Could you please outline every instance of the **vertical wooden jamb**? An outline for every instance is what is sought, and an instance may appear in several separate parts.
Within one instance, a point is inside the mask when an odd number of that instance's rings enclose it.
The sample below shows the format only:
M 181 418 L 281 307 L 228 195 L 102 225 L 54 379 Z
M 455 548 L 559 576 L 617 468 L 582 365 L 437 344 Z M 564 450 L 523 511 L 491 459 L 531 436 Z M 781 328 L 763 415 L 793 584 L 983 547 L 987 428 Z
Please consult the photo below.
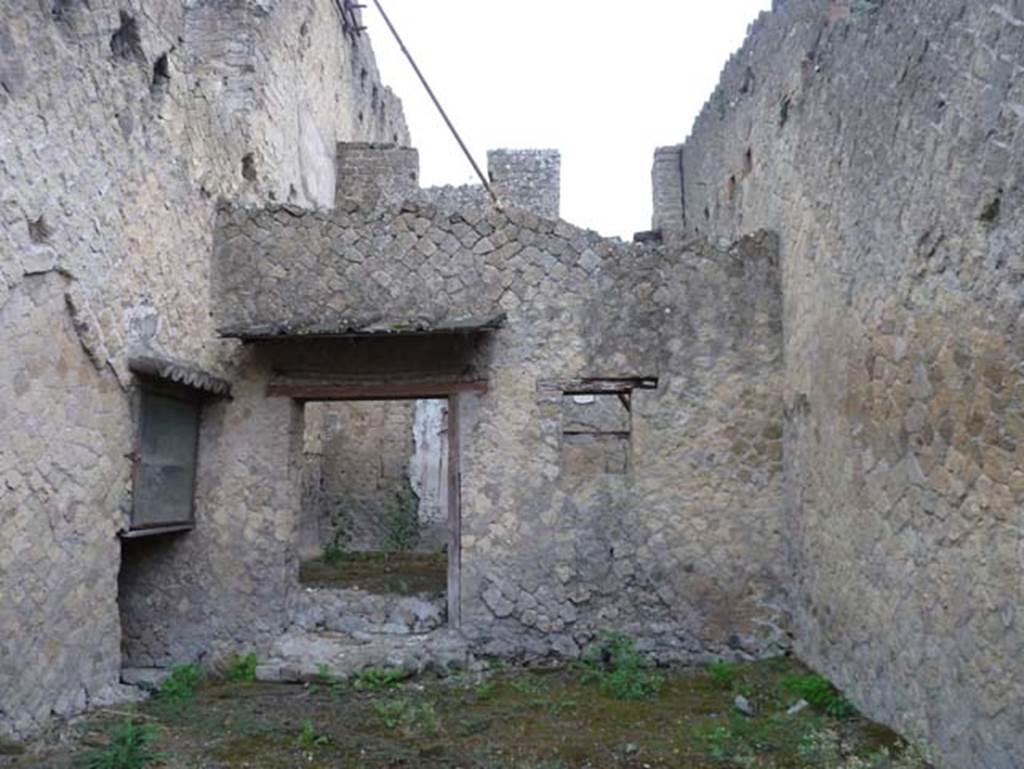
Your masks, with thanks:
M 461 442 L 460 429 L 460 395 L 453 393 L 448 396 L 448 474 L 448 517 L 449 531 L 447 583 L 448 621 L 451 628 L 461 627 L 461 487 L 460 446 Z
M 304 459 L 303 450 L 305 438 L 305 403 L 295 399 L 288 399 L 288 441 L 286 462 L 289 494 L 288 505 L 291 509 L 287 522 L 291 529 L 287 539 L 288 545 L 285 552 L 287 582 L 285 595 L 288 589 L 298 585 L 298 579 L 301 556 L 301 547 L 303 504 L 303 489 L 302 484 Z

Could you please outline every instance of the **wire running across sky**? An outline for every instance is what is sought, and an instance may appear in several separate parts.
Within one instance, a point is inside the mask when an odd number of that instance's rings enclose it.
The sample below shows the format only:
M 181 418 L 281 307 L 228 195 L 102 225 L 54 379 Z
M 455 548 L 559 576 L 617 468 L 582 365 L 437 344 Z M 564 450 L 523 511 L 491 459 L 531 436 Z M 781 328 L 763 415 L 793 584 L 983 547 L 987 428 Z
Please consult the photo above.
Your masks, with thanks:
M 562 212 L 565 219 L 609 235 L 629 236 L 650 227 L 651 207 L 650 170 L 655 147 L 683 142 L 697 114 L 714 89 L 725 60 L 742 44 L 747 27 L 772 0 L 727 0 L 716 4 L 674 3 L 646 0 L 628 6 L 609 0 L 521 0 L 515 4 L 457 0 L 387 0 L 387 12 L 479 164 L 489 148 L 556 148 L 562 152 Z M 406 59 L 373 9 L 363 11 L 384 80 L 402 98 L 414 145 L 420 149 L 423 185 L 478 183 L 477 178 Z

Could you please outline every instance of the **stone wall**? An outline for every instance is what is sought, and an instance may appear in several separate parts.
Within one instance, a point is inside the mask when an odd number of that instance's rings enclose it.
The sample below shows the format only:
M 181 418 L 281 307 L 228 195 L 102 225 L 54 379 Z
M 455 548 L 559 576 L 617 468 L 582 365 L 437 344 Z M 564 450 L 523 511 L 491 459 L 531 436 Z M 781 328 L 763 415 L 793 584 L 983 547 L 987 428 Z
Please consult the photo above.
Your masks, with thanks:
M 278 372 L 362 382 L 371 377 L 423 376 L 409 350 L 464 377 L 488 380 L 487 394 L 458 396 L 462 454 L 462 628 L 486 651 L 574 654 L 598 632 L 613 627 L 632 634 L 665 658 L 686 658 L 738 648 L 760 653 L 785 632 L 778 600 L 786 570 L 781 529 L 781 297 L 774 239 L 764 236 L 747 239 L 729 251 L 631 246 L 519 210 L 445 212 L 428 205 L 410 203 L 390 211 L 223 210 L 215 255 L 218 325 L 231 333 L 264 335 L 271 328 L 296 329 L 294 307 L 307 307 L 320 335 L 357 328 L 380 332 L 366 339 L 263 342 L 276 361 Z M 656 389 L 622 390 L 630 411 L 614 395 L 618 428 L 583 437 L 572 426 L 581 421 L 563 395 L 584 377 L 657 379 Z M 506 314 L 505 326 L 447 355 L 428 337 L 395 335 L 391 330 L 456 327 L 461 320 Z M 318 350 L 319 365 L 301 351 L 306 343 Z
M 490 198 L 483 184 L 467 184 L 465 185 L 446 185 L 427 188 L 421 191 L 420 196 L 423 200 L 445 210 L 456 211 L 466 208 L 477 208 L 489 205 Z
M 0 734 L 26 735 L 54 714 L 66 714 L 117 695 L 121 658 L 117 587 L 121 547 L 117 535 L 130 504 L 131 425 L 127 356 L 140 350 L 181 359 L 233 376 L 247 357 L 215 338 L 210 321 L 209 260 L 217 196 L 263 204 L 275 200 L 310 206 L 333 202 L 335 142 L 342 140 L 409 141 L 399 106 L 378 80 L 368 40 L 344 33 L 331 0 L 291 2 L 65 2 L 52 4 L 15 0 L 0 12 L 0 411 L 0 625 Z M 162 612 L 169 604 L 195 624 L 209 620 L 202 602 L 219 594 L 186 558 L 203 556 L 225 590 L 239 590 L 226 605 L 240 607 L 238 616 L 210 622 L 200 637 L 228 637 L 245 622 L 249 608 L 264 598 L 228 555 L 233 547 L 273 559 L 272 570 L 286 567 L 274 538 L 250 551 L 244 542 L 273 525 L 257 516 L 244 525 L 225 515 L 244 499 L 261 505 L 259 486 L 234 500 L 226 492 L 239 470 L 235 457 L 225 457 L 226 477 L 200 480 L 198 531 L 166 546 L 160 558 L 134 560 L 140 571 L 122 574 L 122 587 L 151 582 L 153 594 L 122 595 L 128 654 L 166 660 L 190 650 L 143 636 L 144 612 Z M 203 428 L 203 452 L 214 457 L 247 408 L 243 398 L 212 409 Z
M 116 537 L 128 473 L 110 447 L 128 451 L 131 435 L 128 405 L 114 376 L 98 370 L 83 348 L 64 300 L 71 280 L 55 272 L 20 277 L 0 311 L 0 367 L 0 610 L 0 734 L 26 734 L 52 713 L 67 714 L 116 697 L 120 669 L 117 576 L 118 547 Z
M 1024 269 L 1024 5 L 1015 0 L 987 3 L 938 0 L 855 3 L 790 0 L 756 22 L 747 43 L 730 62 L 684 147 L 686 230 L 726 241 L 762 227 L 779 231 L 785 296 L 787 509 L 798 652 L 835 680 L 865 712 L 935 745 L 945 767 L 1011 769 L 1024 753 L 1024 616 L 1024 469 L 1022 281 Z
M 558 150 L 520 150 L 499 149 L 487 151 L 488 179 L 502 206 L 522 209 L 543 217 L 554 219 L 560 217 L 561 156 Z M 491 205 L 491 197 L 483 185 L 447 185 L 423 189 L 416 198 L 442 209 L 453 211 Z M 392 198 L 401 203 L 403 197 Z
M 520 150 L 499 149 L 489 151 L 487 156 L 489 179 L 501 203 L 507 206 L 522 208 L 545 218 L 557 219 L 560 215 L 561 154 L 556 150 Z
M 298 517 L 301 501 L 302 410 L 294 401 L 266 398 L 267 366 L 258 354 L 247 354 L 232 371 L 236 381 L 231 402 L 222 401 L 205 407 L 196 484 L 196 529 L 184 535 L 137 540 L 125 543 L 119 578 L 123 661 L 126 666 L 166 668 L 190 659 L 214 664 L 232 652 L 261 646 L 280 634 L 287 624 L 290 592 L 298 587 Z
M 342 143 L 337 146 L 337 173 L 340 184 L 339 196 L 343 205 L 355 205 L 368 209 L 395 199 L 401 200 L 415 196 L 419 188 L 419 157 L 417 149 L 390 144 L 354 143 Z

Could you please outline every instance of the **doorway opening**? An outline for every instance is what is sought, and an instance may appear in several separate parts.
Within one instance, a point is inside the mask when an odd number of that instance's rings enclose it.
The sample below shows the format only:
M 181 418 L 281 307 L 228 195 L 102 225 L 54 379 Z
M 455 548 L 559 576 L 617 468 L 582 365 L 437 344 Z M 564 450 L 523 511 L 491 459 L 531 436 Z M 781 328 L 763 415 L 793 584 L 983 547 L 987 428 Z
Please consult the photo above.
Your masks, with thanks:
M 458 459 L 451 439 L 451 405 L 448 398 L 408 399 L 309 401 L 303 403 L 302 500 L 300 523 L 300 583 L 309 589 L 353 591 L 386 600 L 412 598 L 436 609 L 436 616 L 450 623 L 457 612 L 449 586 L 458 580 Z

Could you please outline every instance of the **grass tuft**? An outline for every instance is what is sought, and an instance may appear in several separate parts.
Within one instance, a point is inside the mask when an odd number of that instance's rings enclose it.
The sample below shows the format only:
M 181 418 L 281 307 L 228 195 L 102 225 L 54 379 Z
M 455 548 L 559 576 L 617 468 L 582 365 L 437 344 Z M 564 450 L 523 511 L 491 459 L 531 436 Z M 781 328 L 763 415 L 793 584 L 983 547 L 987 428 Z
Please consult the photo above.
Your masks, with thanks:
M 781 682 L 783 689 L 802 698 L 812 705 L 833 717 L 839 719 L 849 718 L 854 715 L 856 711 L 850 702 L 824 677 L 818 674 L 802 675 L 791 674 L 784 677 Z
M 422 734 L 433 735 L 437 734 L 440 728 L 440 722 L 435 709 L 431 703 L 423 700 L 414 700 L 405 698 L 374 702 L 374 710 L 384 725 L 389 729 L 400 729 L 407 734 Z
M 325 735 L 318 733 L 312 721 L 308 719 L 302 723 L 300 731 L 294 740 L 295 746 L 302 749 L 309 750 L 328 745 L 331 739 Z
M 198 666 L 194 663 L 172 667 L 170 676 L 161 684 L 156 697 L 165 702 L 184 703 L 193 700 L 202 681 L 202 674 Z
M 664 683 L 664 677 L 650 669 L 650 664 L 635 648 L 634 642 L 626 636 L 618 633 L 608 633 L 586 650 L 582 663 L 584 671 L 582 677 L 583 683 L 597 683 L 599 690 L 604 694 L 618 700 L 642 700 L 656 695 Z
M 731 690 L 737 678 L 737 666 L 733 663 L 721 661 L 710 664 L 708 668 L 708 673 L 719 687 L 726 690 Z
M 158 735 L 157 727 L 150 724 L 137 724 L 130 720 L 123 720 L 113 731 L 109 745 L 91 751 L 84 756 L 80 764 L 85 769 L 140 769 L 163 760 L 163 756 L 151 748 Z
M 235 655 L 231 660 L 226 671 L 226 677 L 229 682 L 236 683 L 251 683 L 256 681 L 256 670 L 258 663 L 258 659 L 255 652 L 250 652 L 242 656 Z
M 357 674 L 353 681 L 353 687 L 356 691 L 371 692 L 382 692 L 397 687 L 401 682 L 409 677 L 408 673 L 400 668 L 387 668 L 369 667 Z

